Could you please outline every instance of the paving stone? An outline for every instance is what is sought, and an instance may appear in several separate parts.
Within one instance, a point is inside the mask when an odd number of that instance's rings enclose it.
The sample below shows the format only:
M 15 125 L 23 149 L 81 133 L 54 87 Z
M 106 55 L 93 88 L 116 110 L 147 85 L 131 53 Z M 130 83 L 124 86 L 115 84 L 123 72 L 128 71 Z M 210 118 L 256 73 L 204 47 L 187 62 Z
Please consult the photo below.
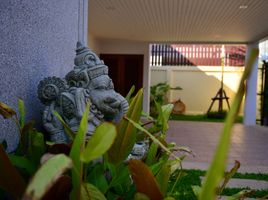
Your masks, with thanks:
M 268 188 L 268 181 L 253 180 L 249 179 L 244 179 L 232 178 L 227 184 L 226 188 L 249 188 L 255 190 L 267 190 Z M 204 179 L 204 177 L 201 177 L 202 182 Z
M 180 146 L 187 146 L 195 153 L 196 157 L 189 156 L 184 160 L 187 161 L 201 163 L 209 163 L 212 161 L 220 136 L 223 125 L 223 123 L 207 122 L 174 121 L 169 121 L 169 129 L 167 133 L 167 142 L 174 142 Z M 268 165 L 267 146 L 268 140 L 268 127 L 258 126 L 245 126 L 242 124 L 235 124 L 232 130 L 231 142 L 228 160 L 228 164 L 233 165 L 234 161 L 236 160 L 240 161 L 241 165 L 241 169 L 246 168 L 245 170 L 256 171 L 264 172 L 268 173 L 267 167 Z
M 262 166 L 256 165 L 258 166 L 251 165 L 249 166 L 240 166 L 238 172 L 243 173 L 268 173 L 268 166 Z M 183 169 L 193 169 L 206 170 L 204 171 L 208 170 L 210 163 L 204 162 L 199 162 L 183 161 L 182 163 Z M 230 163 L 227 167 L 227 171 L 231 169 L 234 166 L 231 164 Z

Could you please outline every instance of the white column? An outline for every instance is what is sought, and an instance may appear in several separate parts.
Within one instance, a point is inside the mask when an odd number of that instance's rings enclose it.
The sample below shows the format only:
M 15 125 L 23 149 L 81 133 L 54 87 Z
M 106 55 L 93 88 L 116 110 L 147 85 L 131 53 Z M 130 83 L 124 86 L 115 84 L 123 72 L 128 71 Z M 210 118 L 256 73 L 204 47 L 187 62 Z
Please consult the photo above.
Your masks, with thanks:
M 143 111 L 147 113 L 149 113 L 150 107 L 150 90 L 151 76 L 150 61 L 151 49 L 151 45 L 150 45 L 146 43 L 144 45 L 144 52 L 143 75 Z
M 253 69 L 247 82 L 246 94 L 244 112 L 244 125 L 256 125 L 256 105 L 257 91 L 257 87 L 258 67 L 258 59 L 256 59 L 254 63 Z M 246 62 L 249 58 L 249 56 L 251 49 L 256 48 L 258 48 L 258 42 L 255 43 L 247 45 L 247 47 Z

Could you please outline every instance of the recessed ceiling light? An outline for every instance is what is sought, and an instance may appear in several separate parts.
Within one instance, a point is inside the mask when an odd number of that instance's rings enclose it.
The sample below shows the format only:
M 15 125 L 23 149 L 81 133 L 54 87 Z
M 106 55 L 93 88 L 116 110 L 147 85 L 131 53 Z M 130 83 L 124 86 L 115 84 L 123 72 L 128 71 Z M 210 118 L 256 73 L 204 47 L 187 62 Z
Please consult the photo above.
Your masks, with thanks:
M 239 9 L 247 9 L 248 7 L 248 5 L 241 5 L 240 4 Z

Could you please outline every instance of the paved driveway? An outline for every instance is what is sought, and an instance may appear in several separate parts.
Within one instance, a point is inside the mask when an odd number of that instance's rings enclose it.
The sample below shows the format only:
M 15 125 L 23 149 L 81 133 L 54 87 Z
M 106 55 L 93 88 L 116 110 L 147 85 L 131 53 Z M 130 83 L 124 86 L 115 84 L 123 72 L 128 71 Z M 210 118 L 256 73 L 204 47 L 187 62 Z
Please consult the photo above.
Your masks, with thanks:
M 180 146 L 187 146 L 195 153 L 195 157 L 189 156 L 186 159 L 183 163 L 186 168 L 207 168 L 207 167 L 212 159 L 223 125 L 222 123 L 206 122 L 173 121 L 169 121 L 169 129 L 167 133 L 167 139 L 169 142 L 173 141 Z M 268 173 L 268 127 L 256 126 L 245 126 L 241 124 L 235 124 L 232 131 L 232 139 L 231 148 L 229 154 L 228 165 L 232 165 L 235 160 L 239 160 L 241 164 L 241 171 L 256 172 L 264 172 Z

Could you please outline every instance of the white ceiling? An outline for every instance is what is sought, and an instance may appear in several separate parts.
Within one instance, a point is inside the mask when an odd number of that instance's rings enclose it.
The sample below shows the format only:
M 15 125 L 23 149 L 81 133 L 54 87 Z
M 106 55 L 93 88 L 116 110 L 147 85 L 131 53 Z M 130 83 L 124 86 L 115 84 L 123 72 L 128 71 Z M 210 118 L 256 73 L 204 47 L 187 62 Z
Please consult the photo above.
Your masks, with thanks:
M 201 43 L 217 42 L 232 43 L 245 43 L 257 41 L 268 35 L 268 0 L 89 0 L 89 30 L 91 34 L 100 39 L 122 39 L 138 41 L 156 42 Z

